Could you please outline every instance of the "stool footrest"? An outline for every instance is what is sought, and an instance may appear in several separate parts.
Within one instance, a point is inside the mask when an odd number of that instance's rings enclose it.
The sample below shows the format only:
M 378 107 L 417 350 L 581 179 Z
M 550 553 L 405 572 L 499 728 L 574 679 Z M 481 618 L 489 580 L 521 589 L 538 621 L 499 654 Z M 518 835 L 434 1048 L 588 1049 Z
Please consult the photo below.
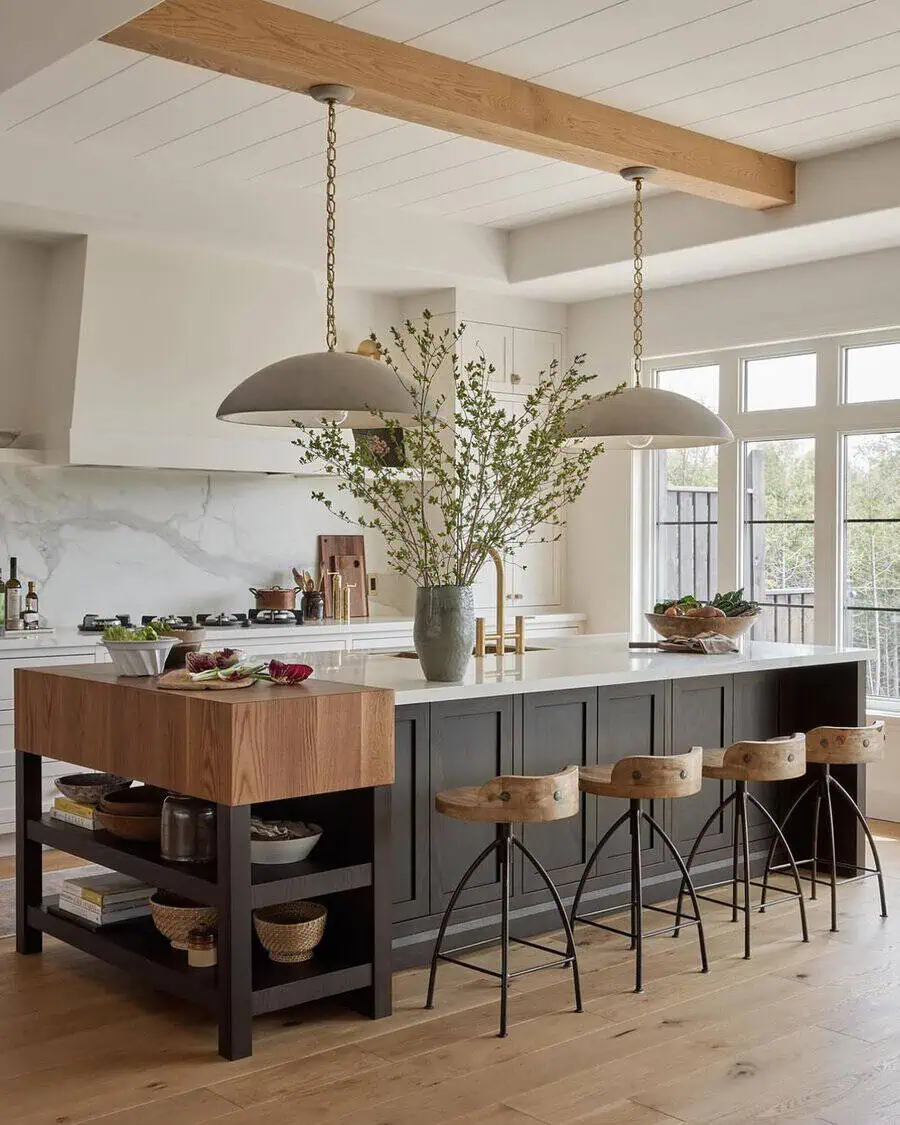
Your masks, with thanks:
M 574 921 L 585 923 L 599 929 L 605 930 L 633 941 L 638 936 L 632 931 L 594 920 L 609 913 L 623 913 L 631 908 L 632 904 L 628 903 L 621 906 L 603 908 L 588 915 L 577 914 Z M 683 926 L 699 925 L 703 922 L 699 916 L 683 913 L 679 915 L 677 911 L 647 903 L 642 903 L 642 909 L 664 914 L 676 918 L 676 923 L 670 926 L 660 928 L 647 932 L 643 932 L 643 937 L 652 937 L 675 932 Z
M 851 863 L 847 861 L 835 860 L 835 867 L 843 868 L 862 873 L 855 876 L 842 877 L 845 882 L 879 875 L 878 869 L 859 864 Z M 795 861 L 802 877 L 811 878 L 811 873 L 807 873 L 805 868 L 814 864 L 818 867 L 828 868 L 831 863 L 831 859 L 819 859 L 812 858 Z M 771 873 L 790 869 L 790 863 L 771 865 L 767 870 Z M 817 878 L 817 882 L 830 882 L 830 880 Z

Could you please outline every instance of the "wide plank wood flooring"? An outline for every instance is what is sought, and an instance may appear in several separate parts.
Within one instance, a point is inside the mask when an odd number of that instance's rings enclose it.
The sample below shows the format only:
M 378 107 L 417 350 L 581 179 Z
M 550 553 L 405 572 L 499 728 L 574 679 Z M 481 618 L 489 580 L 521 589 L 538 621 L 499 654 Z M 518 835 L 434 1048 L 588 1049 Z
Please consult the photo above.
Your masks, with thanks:
M 47 939 L 42 957 L 17 957 L 11 939 L 0 940 L 0 1121 L 5 1125 L 388 1125 L 672 1125 L 779 1123 L 783 1125 L 871 1125 L 900 1121 L 900 845 L 894 826 L 876 825 L 888 874 L 889 920 L 879 918 L 874 881 L 841 887 L 839 934 L 829 934 L 827 896 L 810 905 L 811 943 L 799 942 L 796 907 L 788 903 L 754 919 L 754 956 L 741 959 L 741 932 L 725 909 L 706 907 L 712 971 L 699 975 L 693 933 L 648 942 L 645 994 L 631 994 L 632 961 L 624 942 L 611 935 L 578 931 L 586 1012 L 571 1012 L 570 975 L 556 970 L 521 977 L 512 990 L 510 1037 L 498 1040 L 495 983 L 448 964 L 440 968 L 436 1010 L 422 1011 L 426 975 L 418 969 L 395 976 L 395 1016 L 371 1022 L 327 1003 L 256 1020 L 254 1058 L 228 1064 L 216 1056 L 216 1032 L 206 1015 L 145 988 L 83 954 Z

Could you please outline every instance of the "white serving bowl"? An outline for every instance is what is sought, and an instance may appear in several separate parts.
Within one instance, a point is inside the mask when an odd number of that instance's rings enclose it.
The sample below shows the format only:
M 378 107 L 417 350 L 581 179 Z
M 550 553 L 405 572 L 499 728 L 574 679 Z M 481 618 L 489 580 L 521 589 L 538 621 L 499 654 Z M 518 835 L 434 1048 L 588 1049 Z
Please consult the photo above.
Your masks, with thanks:
M 308 823 L 304 826 L 314 830 L 314 834 L 294 839 L 268 840 L 251 840 L 251 863 L 271 865 L 297 863 L 307 858 L 323 835 L 323 830 L 319 825 Z M 299 827 L 296 822 L 278 821 L 288 827 Z
M 120 676 L 145 676 L 160 675 L 163 671 L 166 659 L 172 648 L 180 642 L 174 637 L 164 637 L 154 641 L 102 641 L 110 655 L 117 672 Z

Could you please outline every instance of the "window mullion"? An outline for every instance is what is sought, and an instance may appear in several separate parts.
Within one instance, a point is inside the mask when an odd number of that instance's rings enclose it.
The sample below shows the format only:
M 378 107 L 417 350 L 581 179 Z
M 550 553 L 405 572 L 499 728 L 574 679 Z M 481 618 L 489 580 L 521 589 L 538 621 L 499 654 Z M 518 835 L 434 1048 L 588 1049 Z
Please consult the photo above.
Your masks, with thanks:
M 838 644 L 840 630 L 840 607 L 842 588 L 841 537 L 840 533 L 841 477 L 840 437 L 833 426 L 828 425 L 816 429 L 815 510 L 814 549 L 815 553 L 815 590 L 814 637 L 817 644 Z M 817 401 L 824 417 L 828 416 L 840 399 L 841 351 L 835 340 L 821 340 L 817 349 L 817 368 L 818 376 Z

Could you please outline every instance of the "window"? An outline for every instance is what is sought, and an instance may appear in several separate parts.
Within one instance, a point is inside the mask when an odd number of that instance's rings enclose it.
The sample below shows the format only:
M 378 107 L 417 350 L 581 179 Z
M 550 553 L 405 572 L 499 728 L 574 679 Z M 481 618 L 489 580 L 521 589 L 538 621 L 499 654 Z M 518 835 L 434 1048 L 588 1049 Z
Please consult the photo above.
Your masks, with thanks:
M 744 461 L 744 582 L 748 599 L 759 601 L 763 610 L 754 632 L 755 639 L 811 643 L 813 638 L 814 574 L 815 443 L 812 438 L 758 441 L 746 443 Z
M 900 432 L 848 436 L 845 440 L 844 569 L 844 643 L 872 649 L 875 654 L 868 666 L 868 695 L 900 702 Z
M 807 353 L 768 358 L 746 360 L 744 367 L 744 402 L 746 411 L 773 410 L 814 406 L 816 401 L 817 358 L 815 353 Z
M 718 515 L 718 454 L 716 449 L 703 447 L 662 451 L 655 453 L 656 507 L 656 568 L 654 596 L 657 600 L 676 597 L 691 593 L 702 599 L 710 598 L 715 594 L 717 581 L 716 534 Z M 661 370 L 656 373 L 658 387 L 693 398 L 713 410 L 718 410 L 719 392 L 719 368 L 715 364 L 700 367 Z
M 857 403 L 900 399 L 900 343 L 848 347 L 844 353 L 845 368 L 844 375 L 844 400 L 848 403 Z

